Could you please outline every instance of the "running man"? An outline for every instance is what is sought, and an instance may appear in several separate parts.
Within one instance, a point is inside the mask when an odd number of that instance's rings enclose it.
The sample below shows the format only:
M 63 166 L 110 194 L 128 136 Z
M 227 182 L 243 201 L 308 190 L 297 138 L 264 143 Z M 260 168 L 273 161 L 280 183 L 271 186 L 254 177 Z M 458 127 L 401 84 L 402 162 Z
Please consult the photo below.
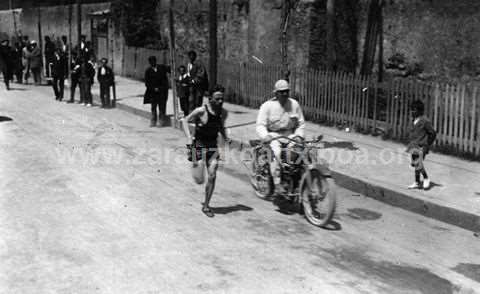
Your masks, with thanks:
M 192 161 L 192 174 L 194 179 L 197 184 L 203 184 L 205 180 L 205 168 L 207 171 L 208 177 L 205 189 L 205 200 L 203 204 L 202 211 L 206 216 L 211 217 L 215 216 L 209 205 L 215 185 L 219 157 L 217 140 L 219 132 L 226 142 L 228 141 L 224 126 L 228 112 L 223 108 L 224 94 L 224 88 L 218 85 L 214 87 L 209 99 L 208 103 L 195 109 L 182 121 L 184 131 L 188 139 L 189 161 Z M 189 127 L 190 123 L 194 124 L 194 133 L 192 134 Z

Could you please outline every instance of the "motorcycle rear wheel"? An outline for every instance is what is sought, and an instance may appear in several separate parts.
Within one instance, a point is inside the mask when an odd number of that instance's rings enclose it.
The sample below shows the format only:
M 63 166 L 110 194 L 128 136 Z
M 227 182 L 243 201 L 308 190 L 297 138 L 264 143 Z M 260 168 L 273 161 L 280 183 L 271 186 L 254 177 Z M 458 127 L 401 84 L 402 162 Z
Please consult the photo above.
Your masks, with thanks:
M 333 217 L 336 209 L 336 186 L 334 180 L 331 178 L 323 176 L 318 170 L 310 171 L 311 182 L 306 181 L 301 190 L 302 201 L 305 218 L 312 224 L 316 226 L 323 227 L 327 226 Z

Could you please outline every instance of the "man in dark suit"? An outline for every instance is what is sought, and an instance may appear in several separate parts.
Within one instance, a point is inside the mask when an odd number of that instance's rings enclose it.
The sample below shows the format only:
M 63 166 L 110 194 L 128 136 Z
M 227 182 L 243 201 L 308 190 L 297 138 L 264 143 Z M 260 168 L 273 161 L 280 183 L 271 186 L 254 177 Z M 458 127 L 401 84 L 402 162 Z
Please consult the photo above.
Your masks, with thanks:
M 207 72 L 205 68 L 202 63 L 196 60 L 197 56 L 196 52 L 192 50 L 188 52 L 188 56 L 190 60 L 187 66 L 187 72 L 189 77 L 191 81 L 190 102 L 190 113 L 194 109 L 202 105 L 204 93 L 208 90 L 208 77 Z
M 5 85 L 7 90 L 10 90 L 10 80 L 12 79 L 13 69 L 13 51 L 11 47 L 9 45 L 9 40 L 3 40 L 0 45 L 0 69 L 3 74 L 3 77 Z
M 70 100 L 66 103 L 74 103 L 75 99 L 74 100 L 75 92 L 75 91 L 78 85 L 79 90 L 80 92 L 80 86 L 79 82 L 80 74 L 80 61 L 77 54 L 74 52 L 72 52 L 72 59 L 70 65 L 70 79 L 71 77 L 70 84 Z M 83 103 L 82 101 L 82 97 L 80 97 L 80 99 L 78 103 Z
M 157 107 L 158 109 L 158 116 L 159 126 L 162 127 L 165 119 L 166 105 L 168 97 L 168 87 L 169 89 L 167 73 L 170 73 L 170 67 L 162 64 L 157 64 L 156 56 L 150 56 L 148 59 L 150 66 L 145 73 L 145 79 L 146 91 L 144 97 L 144 104 L 151 104 L 151 112 L 152 114 L 150 127 L 156 126 L 157 120 Z
M 190 78 L 186 72 L 186 68 L 183 64 L 179 68 L 179 75 L 177 79 L 176 78 L 177 91 L 177 95 L 180 101 L 180 107 L 184 114 L 184 116 L 187 116 L 190 112 L 189 108 L 190 84 Z
M 91 107 L 93 103 L 92 98 L 91 88 L 94 82 L 95 70 L 92 64 L 84 57 L 80 57 L 79 79 L 80 89 L 80 99 L 86 107 Z
M 52 84 L 55 96 L 57 101 L 62 101 L 64 96 L 64 83 L 66 74 L 65 70 L 67 61 L 66 62 L 65 56 L 61 53 L 61 49 L 59 48 L 54 51 L 54 56 L 52 62 L 52 72 L 53 84 Z
M 46 63 L 46 77 L 53 77 L 51 71 L 52 67 L 53 67 L 55 51 L 56 46 L 55 45 L 51 40 L 49 36 L 45 36 L 44 40 L 45 40 L 44 50 L 44 54 Z
M 102 108 L 110 107 L 110 87 L 113 86 L 114 81 L 114 77 L 113 70 L 108 66 L 107 65 L 108 61 L 106 58 L 102 58 L 100 67 L 98 69 L 97 79 L 99 83 L 100 87 L 100 95 L 102 106 Z

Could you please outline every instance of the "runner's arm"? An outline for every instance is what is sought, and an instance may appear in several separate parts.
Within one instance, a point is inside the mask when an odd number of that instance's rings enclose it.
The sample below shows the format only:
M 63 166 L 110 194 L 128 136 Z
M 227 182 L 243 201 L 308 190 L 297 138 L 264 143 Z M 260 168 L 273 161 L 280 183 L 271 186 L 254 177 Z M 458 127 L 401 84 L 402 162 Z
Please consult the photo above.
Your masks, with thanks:
M 204 112 L 204 108 L 198 108 L 194 110 L 189 114 L 189 115 L 182 120 L 182 125 L 184 132 L 187 137 L 187 144 L 192 144 L 193 140 L 193 137 L 190 131 L 189 124 L 193 123 L 199 119 Z
M 228 116 L 228 111 L 224 109 L 222 111 L 222 126 L 220 130 L 220 133 L 225 141 L 229 141 L 229 137 L 227 133 L 227 131 L 225 127 L 225 122 Z

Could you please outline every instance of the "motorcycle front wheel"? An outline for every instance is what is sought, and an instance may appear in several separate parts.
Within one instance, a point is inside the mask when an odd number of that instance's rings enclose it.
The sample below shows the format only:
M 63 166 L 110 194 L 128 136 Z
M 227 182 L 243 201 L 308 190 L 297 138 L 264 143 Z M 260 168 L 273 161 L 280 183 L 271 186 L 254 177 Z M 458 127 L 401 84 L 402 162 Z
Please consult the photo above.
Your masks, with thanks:
M 309 222 L 316 226 L 323 227 L 329 224 L 334 215 L 336 207 L 336 186 L 334 181 L 332 178 L 323 176 L 318 170 L 309 171 L 310 175 L 305 175 L 311 179 L 306 181 L 305 179 L 301 192 L 304 215 Z
M 252 161 L 251 169 L 251 173 L 250 180 L 253 188 L 254 188 L 256 196 L 262 199 L 266 200 L 273 195 L 274 189 L 273 180 L 270 174 L 268 166 L 263 166 L 266 159 L 268 158 L 264 157 L 263 158 L 258 154 L 258 150 Z

